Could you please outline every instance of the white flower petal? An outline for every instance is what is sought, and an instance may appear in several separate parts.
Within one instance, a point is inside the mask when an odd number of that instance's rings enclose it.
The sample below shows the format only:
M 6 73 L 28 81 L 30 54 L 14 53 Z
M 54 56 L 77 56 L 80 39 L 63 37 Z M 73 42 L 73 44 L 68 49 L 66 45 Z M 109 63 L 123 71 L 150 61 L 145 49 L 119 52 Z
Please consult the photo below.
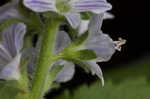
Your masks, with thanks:
M 0 79 L 11 80 L 18 80 L 20 77 L 19 69 L 20 61 L 21 54 L 18 54 L 10 63 L 6 65 L 2 71 L 0 73 Z
M 90 21 L 88 20 L 81 20 L 81 23 L 79 29 L 79 35 L 78 33 L 79 36 L 86 32 L 88 30 L 88 26 Z
M 53 0 L 24 0 L 24 2 L 23 2 L 26 7 L 36 12 L 41 12 L 52 11 L 57 12 L 55 5 L 55 1 Z
M 89 37 L 85 43 L 86 48 L 89 49 L 93 50 L 97 55 L 98 56 L 98 60 L 99 62 L 106 61 L 110 60 L 110 59 L 115 52 L 115 46 L 114 42 L 107 34 L 103 34 L 101 31 L 101 33 L 97 32 L 98 33 L 91 33 L 94 35 L 89 36 Z
M 107 0 L 82 0 L 78 1 L 72 3 L 74 4 L 72 4 L 74 9 L 79 12 L 91 11 L 95 13 L 99 14 L 111 9 L 113 7 L 108 3 L 105 1 Z
M 19 52 L 23 45 L 23 38 L 26 31 L 26 26 L 22 23 L 17 23 L 13 24 L 7 28 L 6 28 L 2 34 L 2 42 L 5 48 L 8 50 L 12 57 L 14 57 L 18 52 L 19 54 Z
M 12 60 L 12 56 L 10 54 L 7 50 L 8 49 L 4 49 L 6 48 L 1 44 L 0 45 L 0 64 L 5 65 L 11 60 Z M 1 66 L 0 68 L 2 68 Z
M 64 14 L 64 15 L 70 24 L 73 28 L 77 28 L 80 24 L 81 20 L 80 14 L 76 13 L 68 13 Z
M 93 35 L 93 33 L 95 33 L 101 30 L 103 19 L 104 14 L 103 13 L 101 14 L 93 14 L 90 19 L 89 28 L 89 35 Z
M 90 19 L 91 20 L 81 20 L 81 23 L 79 29 L 79 36 L 84 33 L 85 33 L 88 29 L 90 34 L 89 35 L 92 33 L 93 33 L 101 31 L 101 27 L 102 27 L 103 20 L 107 19 L 111 19 L 115 17 L 111 14 L 107 12 L 99 14 L 92 14 L 92 15 Z
M 114 19 L 116 17 L 114 15 L 108 12 L 105 12 L 104 15 L 104 20 L 109 19 Z
M 62 70 L 58 73 L 54 81 L 59 82 L 66 82 L 72 79 L 73 76 L 75 72 L 75 67 L 73 63 L 64 61 L 60 61 L 62 62 L 58 65 L 63 65 L 64 66 Z
M 86 62 L 87 64 L 91 69 L 93 76 L 95 74 L 101 79 L 103 87 L 104 85 L 104 81 L 102 71 L 100 67 L 96 62 L 96 60 L 91 60 Z
M 21 23 L 18 23 L 16 27 L 16 28 L 15 32 L 16 30 L 15 35 L 15 44 L 17 52 L 17 53 L 21 50 L 23 46 L 23 42 L 24 36 L 26 32 L 26 28 L 25 24 Z
M 57 53 L 64 49 L 65 47 L 71 43 L 71 40 L 69 36 L 66 32 L 62 31 L 58 31 L 56 35 L 55 45 L 54 52 L 55 53 Z

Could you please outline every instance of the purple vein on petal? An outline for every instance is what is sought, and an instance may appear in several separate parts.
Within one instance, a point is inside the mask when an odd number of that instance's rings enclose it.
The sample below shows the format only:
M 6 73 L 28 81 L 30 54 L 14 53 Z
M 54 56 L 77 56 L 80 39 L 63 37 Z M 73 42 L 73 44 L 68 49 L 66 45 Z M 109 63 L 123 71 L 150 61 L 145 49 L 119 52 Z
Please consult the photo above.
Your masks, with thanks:
M 51 11 L 55 11 L 54 3 L 50 1 L 49 2 L 47 1 L 41 1 L 39 0 L 35 1 L 37 0 L 32 0 L 28 1 L 24 0 L 24 5 L 30 9 L 36 12 L 40 12 Z
M 103 0 L 104 1 L 84 1 L 78 2 L 74 5 L 77 10 L 81 11 L 94 10 L 101 10 L 106 9 L 106 10 L 111 8 L 111 5 Z
M 52 3 L 48 2 L 46 2 L 42 1 L 44 2 L 40 1 L 36 1 L 32 0 L 32 1 L 25 2 L 28 4 L 35 4 L 48 5 L 52 5 Z

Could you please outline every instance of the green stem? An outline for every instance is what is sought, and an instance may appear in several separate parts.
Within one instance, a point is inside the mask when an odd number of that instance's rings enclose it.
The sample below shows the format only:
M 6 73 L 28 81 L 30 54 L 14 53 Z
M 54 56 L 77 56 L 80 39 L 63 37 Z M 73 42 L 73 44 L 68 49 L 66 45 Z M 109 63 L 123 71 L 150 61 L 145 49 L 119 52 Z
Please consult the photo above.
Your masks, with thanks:
M 59 24 L 60 23 L 55 21 L 53 24 L 51 21 L 50 26 L 49 24 L 46 32 L 45 32 L 43 41 L 41 47 L 40 55 L 38 64 L 37 65 L 37 66 L 34 78 L 32 85 L 31 94 L 31 99 L 43 99 L 44 93 L 45 84 L 47 83 L 48 76 L 49 72 L 49 69 L 52 63 L 56 60 L 54 56 L 53 58 L 53 53 L 54 43 L 56 36 L 56 34 Z

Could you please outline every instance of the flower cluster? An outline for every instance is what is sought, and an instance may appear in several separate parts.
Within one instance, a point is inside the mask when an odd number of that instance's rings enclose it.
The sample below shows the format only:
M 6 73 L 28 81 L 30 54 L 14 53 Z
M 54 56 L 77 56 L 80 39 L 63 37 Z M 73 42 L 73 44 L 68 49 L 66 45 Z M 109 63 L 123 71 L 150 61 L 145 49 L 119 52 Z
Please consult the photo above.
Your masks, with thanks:
M 87 49 L 91 50 L 95 52 L 97 56 L 97 58 L 90 60 L 86 61 L 82 61 L 91 69 L 92 73 L 97 75 L 102 81 L 103 86 L 104 84 L 104 82 L 102 72 L 97 62 L 104 62 L 109 61 L 112 56 L 115 52 L 115 50 L 121 50 L 121 45 L 125 44 L 126 41 L 124 40 L 118 41 L 114 41 L 106 34 L 101 31 L 102 22 L 104 17 L 104 15 L 102 14 L 95 14 L 91 16 L 90 23 L 89 23 L 85 30 L 87 30 L 88 28 L 89 34 L 87 38 L 84 42 L 82 42 L 84 43 L 77 48 L 73 50 L 82 50 Z M 63 50 L 71 41 L 69 37 L 66 32 L 62 31 L 59 31 L 59 36 L 58 34 L 56 38 L 55 51 L 57 52 Z M 65 76 L 63 80 L 63 78 L 60 74 L 57 77 L 57 79 L 62 79 L 58 81 L 60 81 L 64 82 L 70 80 L 70 79 L 73 75 L 74 71 L 71 70 L 73 69 L 70 69 L 70 71 L 67 69 L 62 71 L 61 72 L 64 77 L 64 75 L 67 71 L 68 73 L 69 71 L 70 75 L 66 74 L 66 77 Z M 74 68 L 73 63 L 72 66 L 70 62 L 59 61 L 59 63 L 64 65 L 70 64 L 70 67 Z M 81 35 L 79 32 L 79 36 Z M 116 46 L 120 46 L 119 48 Z M 68 78 L 67 80 L 66 78 L 67 76 Z M 63 38 L 62 36 L 63 34 Z
M 101 80 L 104 86 L 104 80 L 103 76 L 102 71 L 97 62 L 108 62 L 116 50 L 121 51 L 121 46 L 127 41 L 120 38 L 119 37 L 119 41 L 113 41 L 109 35 L 103 32 L 101 28 L 102 26 L 103 20 L 108 19 L 114 18 L 114 16 L 106 11 L 111 10 L 112 5 L 105 0 L 24 0 L 19 2 L 18 0 L 10 0 L 12 1 L 0 7 L 0 33 L 1 37 L 0 48 L 0 79 L 3 79 L 7 81 L 14 80 L 20 80 L 22 73 L 20 73 L 22 65 L 22 61 L 28 60 L 28 62 L 25 71 L 25 75 L 29 82 L 22 80 L 24 85 L 24 83 L 32 85 L 33 90 L 38 87 L 40 83 L 46 85 L 41 85 L 46 89 L 41 89 L 42 91 L 46 91 L 48 86 L 45 84 L 51 84 L 51 82 L 59 82 L 57 83 L 65 82 L 71 80 L 75 72 L 75 64 L 79 65 L 88 71 L 90 71 L 93 75 L 97 75 Z M 70 26 L 67 25 L 68 31 L 60 28 L 66 21 Z M 39 39 L 33 40 L 35 33 Z M 41 95 L 38 89 L 36 96 Z M 25 42 L 27 48 L 23 47 L 23 42 Z M 30 77 L 36 80 L 30 81 Z M 22 19 L 20 20 L 14 20 L 15 19 Z M 84 15 L 87 18 L 83 18 Z M 34 24 L 40 24 L 39 26 Z M 27 26 L 30 29 L 26 29 Z M 43 33 L 37 33 L 41 31 Z M 56 24 L 59 23 L 59 25 Z

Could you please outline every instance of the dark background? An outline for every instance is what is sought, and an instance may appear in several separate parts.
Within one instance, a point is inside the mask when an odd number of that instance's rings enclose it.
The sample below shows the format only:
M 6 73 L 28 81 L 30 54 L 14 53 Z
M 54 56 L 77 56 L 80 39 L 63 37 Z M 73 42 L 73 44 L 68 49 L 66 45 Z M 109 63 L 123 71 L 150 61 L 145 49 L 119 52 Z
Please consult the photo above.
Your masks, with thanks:
M 149 5 L 148 0 L 107 0 L 113 5 L 113 9 L 110 12 L 115 15 L 115 19 L 111 20 L 106 20 L 104 21 L 102 30 L 106 33 L 107 33 L 115 40 L 117 40 L 119 36 L 127 40 L 127 44 L 123 46 L 122 51 L 123 52 L 118 52 L 114 54 L 114 55 L 110 61 L 106 63 L 99 63 L 104 73 L 112 69 L 116 68 L 116 69 L 123 65 L 119 65 L 122 64 L 126 64 L 131 63 L 137 60 L 145 57 L 149 55 L 150 50 L 149 41 L 150 43 L 149 32 L 149 24 L 148 20 L 149 18 L 148 13 L 149 15 L 148 7 Z M 59 93 L 63 92 L 64 89 L 68 89 L 71 91 L 75 90 L 77 87 L 85 83 L 89 85 L 97 79 L 97 78 L 85 73 L 84 70 L 79 67 L 76 67 L 76 73 L 73 79 L 70 81 L 64 84 L 62 84 L 62 87 L 56 90 L 52 90 L 47 96 L 48 97 L 52 97 Z M 4 3 L 8 1 L 9 0 L 1 0 L 0 3 L 0 5 L 3 5 Z

